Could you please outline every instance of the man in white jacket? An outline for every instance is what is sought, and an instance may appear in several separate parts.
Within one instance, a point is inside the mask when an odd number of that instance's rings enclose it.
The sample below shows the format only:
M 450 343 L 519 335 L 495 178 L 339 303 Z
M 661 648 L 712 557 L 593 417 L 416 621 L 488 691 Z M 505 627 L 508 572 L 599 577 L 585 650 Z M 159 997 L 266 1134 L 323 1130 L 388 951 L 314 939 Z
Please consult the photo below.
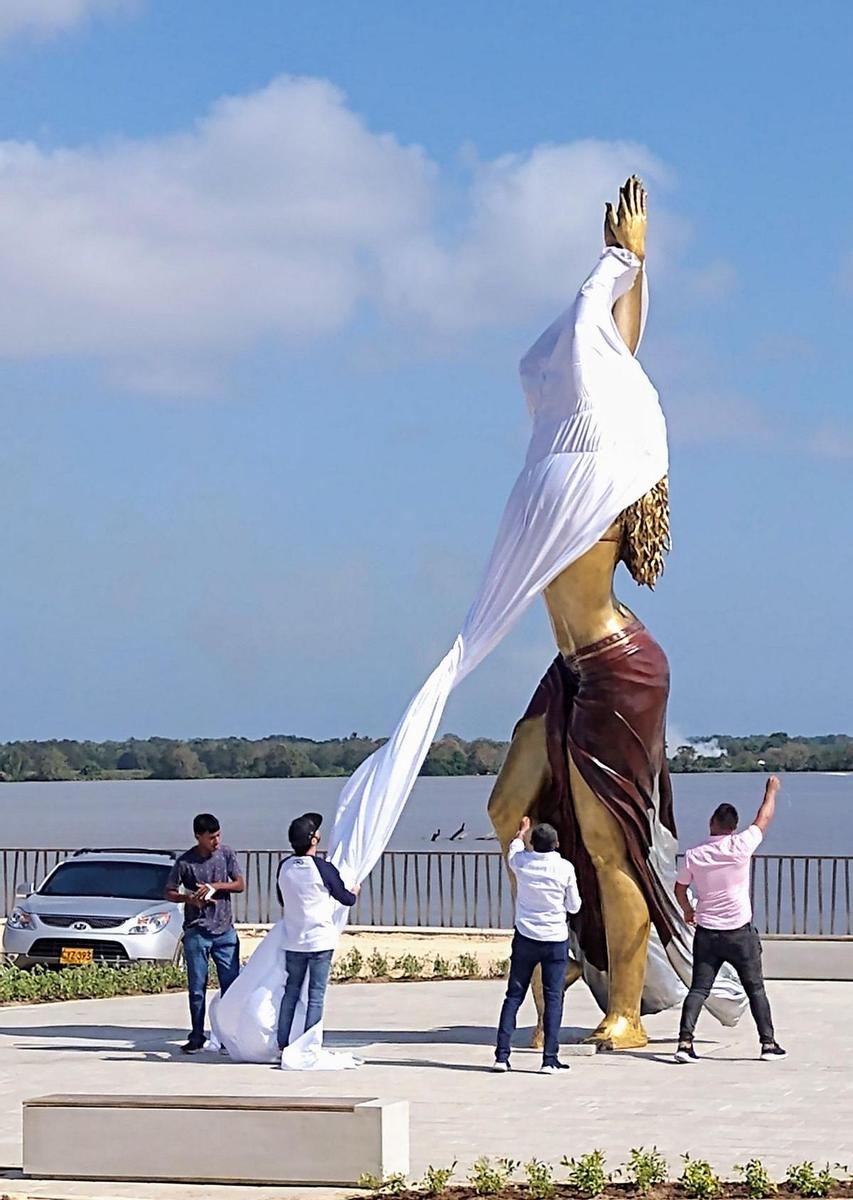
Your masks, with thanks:
M 280 865 L 277 879 L 279 895 L 284 908 L 284 942 L 287 978 L 279 1012 L 278 1031 L 279 1049 L 283 1051 L 289 1043 L 296 1007 L 306 976 L 308 980 L 305 1031 L 311 1028 L 322 1019 L 325 995 L 330 975 L 333 955 L 339 936 L 334 920 L 338 905 L 352 907 L 356 902 L 360 886 L 347 889 L 336 867 L 317 856 L 322 818 L 318 813 L 306 813 L 291 822 L 288 835 L 294 854 Z
M 551 825 L 541 824 L 531 830 L 530 820 L 526 816 L 508 850 L 508 864 L 516 879 L 516 911 L 508 987 L 499 1020 L 494 1071 L 505 1072 L 510 1068 L 511 1039 L 515 1029 L 518 1010 L 526 995 L 536 966 L 541 966 L 544 998 L 544 1052 L 541 1074 L 554 1074 L 569 1067 L 559 1061 L 558 1052 L 568 954 L 568 914 L 576 913 L 581 905 L 574 868 L 560 853 L 557 833 Z M 526 847 L 525 838 L 530 831 L 530 850 Z

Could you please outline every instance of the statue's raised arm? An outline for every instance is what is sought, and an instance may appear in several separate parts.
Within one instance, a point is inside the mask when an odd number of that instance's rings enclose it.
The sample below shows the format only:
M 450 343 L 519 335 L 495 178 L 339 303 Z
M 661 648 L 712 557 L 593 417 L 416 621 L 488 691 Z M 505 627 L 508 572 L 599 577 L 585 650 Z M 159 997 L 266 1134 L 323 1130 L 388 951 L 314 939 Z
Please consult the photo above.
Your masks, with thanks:
M 643 265 L 645 258 L 645 246 L 647 226 L 647 194 L 642 181 L 635 176 L 631 176 L 621 188 L 617 208 L 608 202 L 605 209 L 604 238 L 605 246 L 617 246 L 632 252 Z M 633 355 L 636 350 L 640 339 L 642 316 L 642 284 L 642 264 L 629 291 L 617 299 L 613 307 L 613 317 L 620 334 Z

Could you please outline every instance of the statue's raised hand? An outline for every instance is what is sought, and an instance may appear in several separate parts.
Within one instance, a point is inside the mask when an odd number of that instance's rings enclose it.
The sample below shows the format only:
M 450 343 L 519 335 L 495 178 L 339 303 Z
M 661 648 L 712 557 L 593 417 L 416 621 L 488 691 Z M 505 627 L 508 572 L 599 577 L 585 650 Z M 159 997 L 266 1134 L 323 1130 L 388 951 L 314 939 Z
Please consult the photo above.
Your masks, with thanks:
M 609 246 L 620 246 L 634 253 L 642 260 L 645 255 L 645 239 L 647 226 L 646 191 L 642 182 L 638 177 L 632 175 L 620 189 L 618 208 L 607 202 L 604 227 L 605 244 Z

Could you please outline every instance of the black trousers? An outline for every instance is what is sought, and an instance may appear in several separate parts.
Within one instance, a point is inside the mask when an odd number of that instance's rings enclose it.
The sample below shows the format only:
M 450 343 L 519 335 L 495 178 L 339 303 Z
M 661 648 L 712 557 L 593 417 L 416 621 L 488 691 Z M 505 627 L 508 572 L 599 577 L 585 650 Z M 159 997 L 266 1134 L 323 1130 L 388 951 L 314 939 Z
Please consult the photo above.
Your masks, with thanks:
M 762 951 L 758 932 L 751 923 L 733 930 L 715 930 L 697 926 L 693 946 L 693 966 L 691 986 L 683 1006 L 679 1036 L 681 1040 L 691 1042 L 700 1011 L 709 994 L 718 973 L 724 963 L 730 964 L 737 973 L 746 992 L 762 1045 L 772 1043 L 775 1039 L 770 1007 L 765 989 L 761 961 Z

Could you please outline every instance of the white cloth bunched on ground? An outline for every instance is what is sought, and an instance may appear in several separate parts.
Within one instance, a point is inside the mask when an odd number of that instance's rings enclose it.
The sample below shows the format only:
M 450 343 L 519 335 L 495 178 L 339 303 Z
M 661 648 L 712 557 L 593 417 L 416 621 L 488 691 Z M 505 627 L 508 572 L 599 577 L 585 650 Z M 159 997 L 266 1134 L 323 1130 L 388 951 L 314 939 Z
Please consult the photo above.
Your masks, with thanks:
M 534 425 L 526 460 L 507 503 L 482 583 L 454 644 L 412 700 L 389 740 L 360 766 L 342 789 L 330 841 L 330 856 L 348 886 L 367 877 L 386 847 L 433 740 L 451 690 L 484 659 L 556 576 L 594 545 L 618 516 L 668 474 L 666 426 L 655 388 L 619 333 L 612 315 L 613 304 L 632 287 L 641 263 L 629 250 L 606 247 L 573 304 L 541 336 L 521 362 L 521 378 Z M 273 928 L 224 997 L 215 1000 L 210 1010 L 214 1035 L 234 1059 L 271 1062 L 277 1058 L 276 1021 L 285 979 L 281 923 Z M 322 1047 L 322 1024 L 290 1043 L 282 1065 L 300 1069 L 353 1065 L 349 1056 L 338 1057 Z M 341 907 L 336 918 L 340 929 L 346 923 L 347 911 Z M 643 325 L 648 306 L 643 277 Z M 301 1005 L 293 1028 L 305 1017 Z

